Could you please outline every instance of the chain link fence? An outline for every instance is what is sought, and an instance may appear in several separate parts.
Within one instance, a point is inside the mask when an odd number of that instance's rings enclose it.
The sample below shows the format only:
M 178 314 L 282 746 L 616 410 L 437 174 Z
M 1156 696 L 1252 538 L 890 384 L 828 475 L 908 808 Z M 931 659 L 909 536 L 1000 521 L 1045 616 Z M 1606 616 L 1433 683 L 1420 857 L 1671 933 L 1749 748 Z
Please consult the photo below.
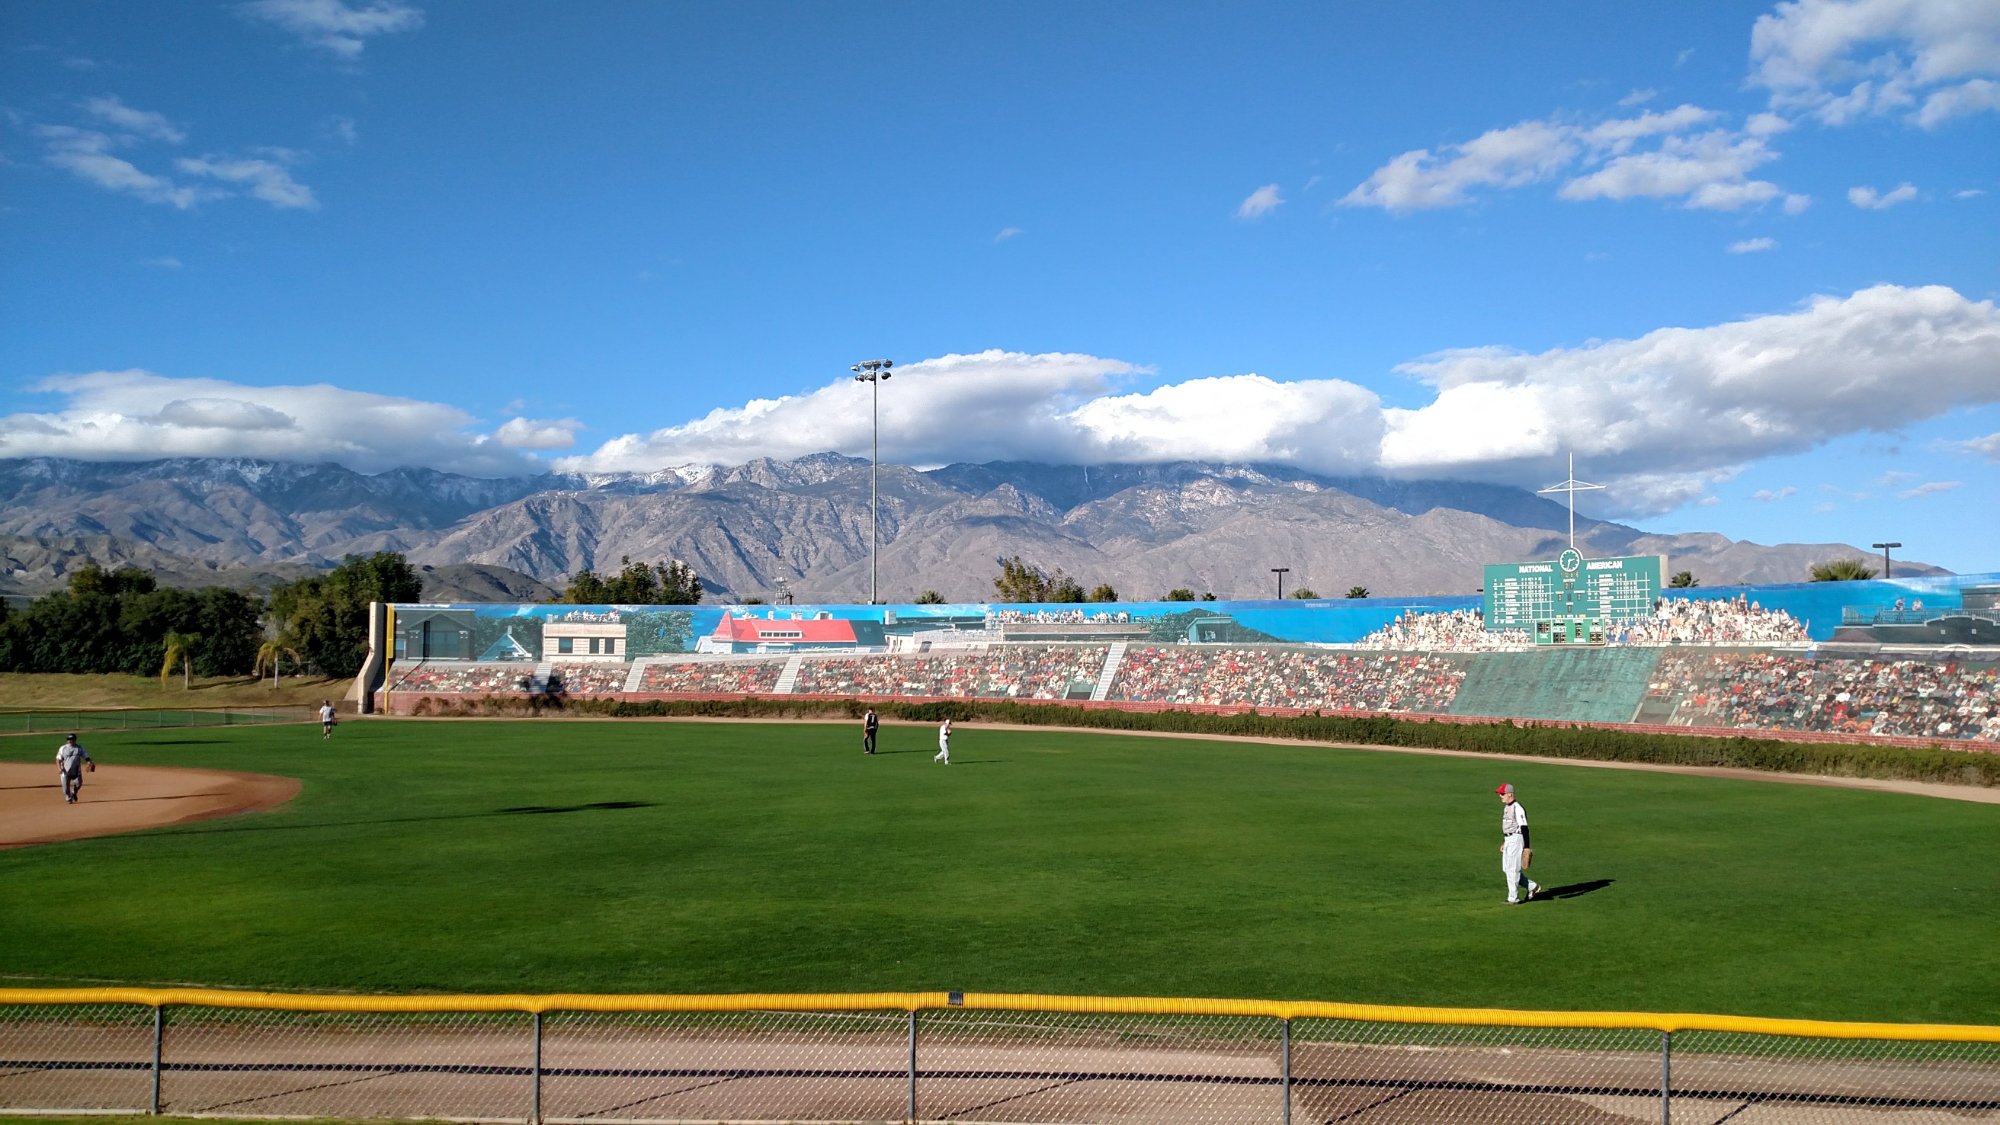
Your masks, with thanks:
M 0 1112 L 561 1122 L 921 1122 L 1205 1125 L 1246 1122 L 1388 1125 L 1435 1122 L 1840 1125 L 2000 1122 L 2000 1027 L 1828 1024 L 1726 1017 L 1368 1008 L 1328 1004 L 920 994 L 753 997 L 352 997 L 81 989 L 0 991 Z
M 49 709 L 0 709 L 0 734 L 27 734 L 252 725 L 317 721 L 316 705 L 272 705 L 268 706 L 230 706 L 207 708 L 157 708 Z

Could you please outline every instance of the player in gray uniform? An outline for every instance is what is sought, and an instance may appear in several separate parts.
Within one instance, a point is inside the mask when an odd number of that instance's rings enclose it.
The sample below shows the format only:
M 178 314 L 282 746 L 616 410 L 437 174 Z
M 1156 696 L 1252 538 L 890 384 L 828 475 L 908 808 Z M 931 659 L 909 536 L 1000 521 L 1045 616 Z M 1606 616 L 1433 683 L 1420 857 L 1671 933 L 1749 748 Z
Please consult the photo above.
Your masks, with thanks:
M 1504 784 L 1496 790 L 1503 804 L 1501 823 L 1503 838 L 1501 845 L 1502 867 L 1508 882 L 1508 904 L 1520 903 L 1523 888 L 1527 899 L 1532 899 L 1540 889 L 1539 884 L 1526 877 L 1526 870 L 1532 860 L 1528 820 L 1524 807 L 1518 804 L 1513 784 Z
M 55 759 L 58 765 L 64 796 L 67 803 L 74 803 L 78 801 L 83 782 L 82 775 L 87 764 L 94 771 L 94 763 L 87 751 L 78 741 L 74 733 L 68 735 L 56 752 Z
M 941 725 L 938 733 L 939 751 L 934 757 L 934 762 L 942 762 L 950 765 L 950 739 L 952 728 L 952 722 L 948 717 Z

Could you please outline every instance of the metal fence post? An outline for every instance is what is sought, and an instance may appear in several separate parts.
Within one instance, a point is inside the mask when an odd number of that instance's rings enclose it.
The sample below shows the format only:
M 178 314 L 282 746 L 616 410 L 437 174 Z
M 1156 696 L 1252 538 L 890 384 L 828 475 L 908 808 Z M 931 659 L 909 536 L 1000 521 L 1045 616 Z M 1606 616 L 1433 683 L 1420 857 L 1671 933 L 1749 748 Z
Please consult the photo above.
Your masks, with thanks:
M 1671 1125 L 1671 1032 L 1662 1031 L 1661 1037 L 1662 1072 L 1661 1073 L 1662 1125 Z
M 1291 1082 L 1292 1077 L 1291 1060 L 1291 1020 L 1283 1017 L 1280 1021 L 1281 1029 L 1281 1087 L 1283 1098 L 1283 1125 L 1290 1125 L 1292 1113 Z
M 532 1064 L 530 1125 L 539 1125 L 542 1121 L 543 1021 L 543 1013 L 535 1010 L 532 1014 Z
M 149 1113 L 154 1116 L 160 1115 L 162 1108 L 161 1083 L 163 1027 L 164 1028 L 163 1007 L 156 1004 L 153 1009 L 153 1029 L 150 1104 Z
M 917 1120 L 917 1031 L 918 1024 L 917 1011 L 913 1008 L 908 1015 L 908 1060 L 906 1118 L 913 1123 Z

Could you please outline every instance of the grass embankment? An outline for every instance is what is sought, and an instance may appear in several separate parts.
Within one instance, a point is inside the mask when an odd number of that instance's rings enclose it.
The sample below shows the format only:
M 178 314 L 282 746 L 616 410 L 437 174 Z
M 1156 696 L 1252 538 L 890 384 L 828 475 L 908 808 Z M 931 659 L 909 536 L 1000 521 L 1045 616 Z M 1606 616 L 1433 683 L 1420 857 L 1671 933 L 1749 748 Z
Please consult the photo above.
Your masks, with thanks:
M 311 727 L 102 734 L 91 745 L 107 770 L 128 762 L 290 773 L 306 781 L 301 798 L 275 813 L 0 853 L 0 940 L 14 984 L 91 979 L 345 991 L 660 992 L 935 990 L 1262 997 L 1457 1006 L 1719 1012 L 1842 1019 L 2000 1023 L 2000 979 L 1988 951 L 2000 924 L 2000 868 L 1979 859 L 2000 850 L 2000 807 L 1860 791 L 1340 749 L 960 728 L 951 766 L 934 765 L 931 727 L 890 725 L 873 759 L 848 725 L 353 722 L 326 744 Z M 1495 784 L 1516 782 L 1535 823 L 1535 876 L 1558 896 L 1515 908 L 1502 903 Z M 10 739 L 0 756 L 40 758 Z
M 0 677 L 0 708 L 13 709 L 69 710 L 99 708 L 188 708 L 268 706 L 316 706 L 324 699 L 343 700 L 352 680 L 315 677 L 283 676 L 274 690 L 269 678 L 234 677 L 194 678 L 192 688 L 184 687 L 180 676 L 172 676 L 164 687 L 158 677 L 139 677 L 117 674 L 11 674 Z

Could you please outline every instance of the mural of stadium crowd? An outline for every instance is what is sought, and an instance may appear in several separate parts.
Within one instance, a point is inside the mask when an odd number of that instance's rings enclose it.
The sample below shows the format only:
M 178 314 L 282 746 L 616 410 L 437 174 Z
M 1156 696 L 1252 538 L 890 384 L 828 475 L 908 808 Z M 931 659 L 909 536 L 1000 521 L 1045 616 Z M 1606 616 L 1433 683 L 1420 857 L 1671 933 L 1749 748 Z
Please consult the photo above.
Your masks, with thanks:
M 2000 575 L 1741 588 L 1664 590 L 1593 627 L 1590 644 L 1552 652 L 1521 627 L 1488 628 L 1480 599 L 1472 597 L 1273 602 L 763 606 L 396 605 L 391 610 L 392 659 L 379 699 L 391 711 L 424 696 L 531 695 L 657 697 L 771 695 L 849 698 L 1064 700 L 1114 705 L 1567 719 L 2000 742 Z

